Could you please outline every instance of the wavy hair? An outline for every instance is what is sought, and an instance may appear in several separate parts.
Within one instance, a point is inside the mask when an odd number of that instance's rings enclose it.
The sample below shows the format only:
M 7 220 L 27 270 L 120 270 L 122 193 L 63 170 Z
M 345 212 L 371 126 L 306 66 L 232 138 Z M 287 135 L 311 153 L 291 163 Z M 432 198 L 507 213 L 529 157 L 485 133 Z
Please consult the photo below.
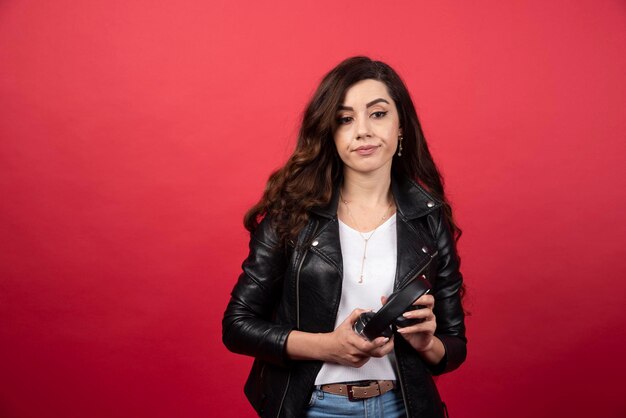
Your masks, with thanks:
M 454 221 L 450 204 L 445 196 L 443 179 L 431 155 L 408 90 L 399 76 L 388 64 L 358 55 L 342 61 L 324 77 L 305 109 L 294 152 L 283 167 L 271 174 L 262 197 L 244 216 L 244 226 L 253 233 L 262 218 L 269 215 L 274 224 L 281 244 L 296 240 L 299 233 L 308 221 L 310 208 L 326 206 L 330 202 L 335 184 L 342 177 L 343 165 L 336 150 L 333 135 L 338 126 L 337 111 L 344 99 L 346 91 L 357 82 L 367 79 L 377 80 L 385 84 L 398 110 L 400 124 L 403 134 L 403 157 L 393 156 L 392 173 L 396 178 L 410 178 L 422 185 L 436 198 L 443 202 L 444 213 L 457 241 L 462 233 Z

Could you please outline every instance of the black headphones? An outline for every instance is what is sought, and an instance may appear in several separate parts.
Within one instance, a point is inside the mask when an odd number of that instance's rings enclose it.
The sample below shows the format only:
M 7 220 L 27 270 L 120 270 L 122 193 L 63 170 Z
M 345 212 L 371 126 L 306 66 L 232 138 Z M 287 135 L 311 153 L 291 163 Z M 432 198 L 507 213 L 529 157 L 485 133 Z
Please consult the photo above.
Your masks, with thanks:
M 390 295 L 385 305 L 377 312 L 365 312 L 361 314 L 353 326 L 355 332 L 371 341 L 380 336 L 391 337 L 393 330 L 392 325 L 399 327 L 404 327 L 418 323 L 423 321 L 423 319 L 407 319 L 401 315 L 406 311 L 424 308 L 420 305 L 412 305 L 414 301 L 430 291 L 432 287 L 424 274 L 411 279 L 407 284 Z

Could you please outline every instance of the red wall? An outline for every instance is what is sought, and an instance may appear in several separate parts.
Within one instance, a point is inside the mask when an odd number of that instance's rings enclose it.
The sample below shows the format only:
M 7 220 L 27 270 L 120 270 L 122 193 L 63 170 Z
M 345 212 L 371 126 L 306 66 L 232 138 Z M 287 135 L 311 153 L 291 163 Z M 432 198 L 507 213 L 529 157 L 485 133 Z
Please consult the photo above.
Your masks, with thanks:
M 300 113 L 323 73 L 348 55 L 365 54 L 387 61 L 400 71 L 412 92 L 433 151 L 442 169 L 464 233 L 460 246 L 468 289 L 469 358 L 461 369 L 438 380 L 453 417 L 623 417 L 626 413 L 623 388 L 626 319 L 623 313 L 626 271 L 625 233 L 626 7 L 623 1 L 563 1 L 309 2 L 171 1 L 4 1 L 0 3 L 0 416 L 10 418 L 253 416 L 241 390 L 251 359 L 228 353 L 220 343 L 221 317 L 247 248 L 247 235 L 240 224 L 243 213 L 259 197 L 268 174 L 283 162 L 292 148 Z

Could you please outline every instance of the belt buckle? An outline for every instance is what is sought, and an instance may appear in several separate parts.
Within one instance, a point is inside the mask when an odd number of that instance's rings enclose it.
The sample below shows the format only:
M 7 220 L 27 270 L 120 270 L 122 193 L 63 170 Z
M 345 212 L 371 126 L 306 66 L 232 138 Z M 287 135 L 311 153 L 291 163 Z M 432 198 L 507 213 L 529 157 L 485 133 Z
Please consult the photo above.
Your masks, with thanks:
M 358 401 L 363 399 L 367 399 L 378 395 L 374 395 L 365 397 L 355 398 L 353 392 L 353 387 L 366 388 L 367 388 L 373 385 L 371 383 L 367 385 L 358 385 L 348 384 L 346 385 L 347 393 L 347 394 L 349 401 Z M 379 396 L 381 392 L 380 385 L 376 382 L 374 383 L 376 383 L 378 387 L 379 394 Z
M 352 388 L 355 386 L 359 386 L 357 385 L 348 384 L 346 385 L 347 389 L 347 394 L 349 401 L 358 401 L 361 399 L 357 398 L 354 398 Z

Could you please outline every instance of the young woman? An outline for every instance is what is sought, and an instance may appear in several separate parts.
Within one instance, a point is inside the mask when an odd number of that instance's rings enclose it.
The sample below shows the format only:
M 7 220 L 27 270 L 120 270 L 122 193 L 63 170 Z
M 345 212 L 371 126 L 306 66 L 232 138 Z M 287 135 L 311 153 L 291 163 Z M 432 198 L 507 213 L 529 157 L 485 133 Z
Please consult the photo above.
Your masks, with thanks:
M 455 242 L 460 232 L 456 226 L 444 192 L 442 179 L 427 147 L 410 95 L 396 72 L 386 64 L 362 56 L 345 60 L 325 76 L 305 111 L 295 151 L 283 167 L 271 175 L 262 199 L 245 215 L 245 227 L 251 232 L 250 251 L 223 318 L 223 341 L 230 350 L 256 357 L 244 391 L 259 415 L 271 417 L 329 416 L 442 417 L 445 410 L 431 376 L 455 370 L 466 358 L 464 315 L 461 300 L 463 288 Z M 379 337 L 370 342 L 352 330 L 360 314 L 371 309 L 378 310 L 389 295 L 417 274 L 424 274 L 433 286 L 432 291 L 413 302 L 423 308 L 405 312 L 404 317 L 421 319 L 418 324 L 396 329 L 392 338 Z

